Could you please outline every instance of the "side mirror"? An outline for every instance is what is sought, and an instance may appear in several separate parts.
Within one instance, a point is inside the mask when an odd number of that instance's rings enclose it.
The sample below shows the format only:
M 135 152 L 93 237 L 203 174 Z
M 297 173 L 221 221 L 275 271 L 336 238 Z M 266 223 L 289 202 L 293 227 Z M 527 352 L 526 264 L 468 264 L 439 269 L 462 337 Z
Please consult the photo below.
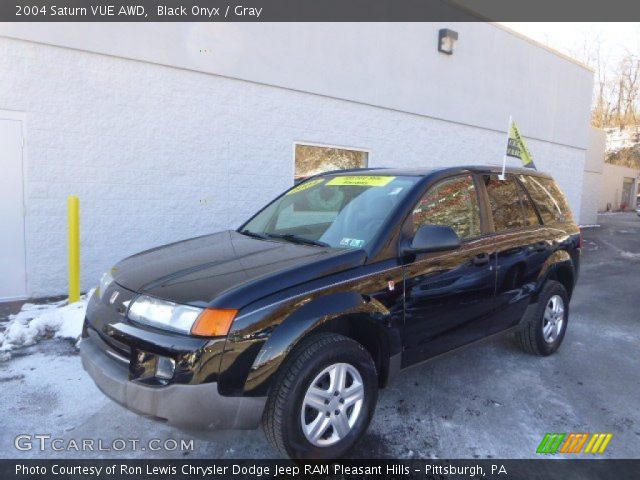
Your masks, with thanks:
M 402 249 L 402 254 L 413 254 L 454 250 L 460 247 L 460 239 L 454 230 L 450 226 L 430 225 L 421 225 L 416 232 L 410 244 Z

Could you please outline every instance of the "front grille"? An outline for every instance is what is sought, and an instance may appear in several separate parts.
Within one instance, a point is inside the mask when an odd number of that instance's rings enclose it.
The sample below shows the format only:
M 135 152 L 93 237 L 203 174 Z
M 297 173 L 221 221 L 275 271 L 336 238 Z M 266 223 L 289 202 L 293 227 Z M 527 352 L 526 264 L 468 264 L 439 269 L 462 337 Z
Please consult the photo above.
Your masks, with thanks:
M 106 355 L 120 362 L 128 365 L 131 357 L 131 349 L 126 345 L 111 338 L 102 335 L 90 326 L 88 330 L 88 335 L 91 340 L 95 342 Z
M 128 358 L 118 353 L 114 350 L 105 350 L 105 353 L 110 357 L 124 364 L 128 365 L 130 361 Z
M 87 314 L 87 322 L 88 330 L 93 332 L 94 340 L 98 340 L 115 352 L 121 358 L 130 359 L 131 355 L 131 350 L 130 346 L 107 335 L 111 325 L 121 322 L 125 319 L 126 309 L 129 304 L 136 296 L 135 292 L 128 290 L 113 282 L 105 291 L 100 298 L 93 297 L 88 307 Z
M 124 343 L 114 339 L 114 338 L 101 335 L 101 338 L 111 347 L 122 355 L 128 359 L 131 357 L 131 350 L 130 346 Z

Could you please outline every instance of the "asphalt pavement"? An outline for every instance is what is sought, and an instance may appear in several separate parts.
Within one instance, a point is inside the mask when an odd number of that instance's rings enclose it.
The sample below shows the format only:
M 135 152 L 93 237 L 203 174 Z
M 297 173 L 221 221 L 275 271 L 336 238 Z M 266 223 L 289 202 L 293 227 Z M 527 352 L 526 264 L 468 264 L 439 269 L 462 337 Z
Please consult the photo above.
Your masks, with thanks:
M 614 436 L 602 458 L 640 458 L 640 218 L 633 213 L 599 215 L 600 228 L 585 229 L 581 275 L 572 300 L 568 330 L 561 349 L 551 357 L 539 358 L 520 351 L 511 335 L 494 338 L 438 358 L 404 372 L 393 385 L 381 392 L 375 417 L 365 437 L 350 454 L 355 458 L 536 458 L 536 448 L 546 432 L 611 432 Z M 260 430 L 215 432 L 195 436 L 135 415 L 105 398 L 83 371 L 73 341 L 49 340 L 17 351 L 10 360 L 0 363 L 0 458 L 270 458 L 276 456 Z M 48 439 L 44 452 L 33 435 L 49 435 L 62 450 L 53 451 Z M 94 440 L 94 450 L 78 451 L 72 447 L 86 440 Z M 191 450 L 174 449 L 174 440 L 193 441 Z M 15 306 L 0 307 L 0 315 L 15 310 Z M 18 435 L 30 435 L 19 441 L 23 451 L 14 446 Z M 165 443 L 167 449 L 151 450 Z

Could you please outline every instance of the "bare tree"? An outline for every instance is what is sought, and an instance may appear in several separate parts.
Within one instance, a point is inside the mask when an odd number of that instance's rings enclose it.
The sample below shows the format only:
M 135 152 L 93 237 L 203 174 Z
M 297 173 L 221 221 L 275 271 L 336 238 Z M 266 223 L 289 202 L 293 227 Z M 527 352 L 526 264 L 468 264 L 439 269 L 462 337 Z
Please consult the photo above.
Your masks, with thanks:
M 605 48 L 600 34 L 593 35 L 586 31 L 578 48 L 568 52 L 571 56 L 594 69 L 595 75 L 591 117 L 591 125 L 608 131 L 608 137 L 617 138 L 615 142 L 608 142 L 606 162 L 637 168 L 640 168 L 640 127 L 639 123 L 640 95 L 640 52 L 627 48 L 613 53 Z M 620 133 L 614 135 L 615 130 Z

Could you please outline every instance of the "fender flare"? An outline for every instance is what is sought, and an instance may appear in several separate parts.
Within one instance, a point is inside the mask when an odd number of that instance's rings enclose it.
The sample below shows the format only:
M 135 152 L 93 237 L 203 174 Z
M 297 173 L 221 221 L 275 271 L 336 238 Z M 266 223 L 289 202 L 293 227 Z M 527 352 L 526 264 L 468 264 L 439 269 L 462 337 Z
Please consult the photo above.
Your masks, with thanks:
M 565 266 L 570 268 L 573 277 L 575 278 L 575 274 L 573 261 L 569 253 L 565 250 L 555 250 L 547 259 L 543 265 L 537 278 L 533 297 L 530 303 L 532 304 L 537 302 L 540 293 L 544 284 L 550 276 L 554 275 L 557 270 Z
M 256 395 L 266 395 L 275 375 L 292 350 L 309 334 L 329 326 L 332 320 L 347 316 L 354 318 L 360 317 L 365 321 L 369 322 L 368 327 L 377 328 L 387 343 L 397 348 L 401 345 L 400 332 L 394 328 L 390 328 L 391 313 L 378 301 L 366 295 L 351 291 L 332 293 L 315 298 L 289 314 L 283 322 L 275 329 L 259 351 L 248 374 L 244 387 L 245 394 Z M 391 346 L 391 353 L 397 353 Z

